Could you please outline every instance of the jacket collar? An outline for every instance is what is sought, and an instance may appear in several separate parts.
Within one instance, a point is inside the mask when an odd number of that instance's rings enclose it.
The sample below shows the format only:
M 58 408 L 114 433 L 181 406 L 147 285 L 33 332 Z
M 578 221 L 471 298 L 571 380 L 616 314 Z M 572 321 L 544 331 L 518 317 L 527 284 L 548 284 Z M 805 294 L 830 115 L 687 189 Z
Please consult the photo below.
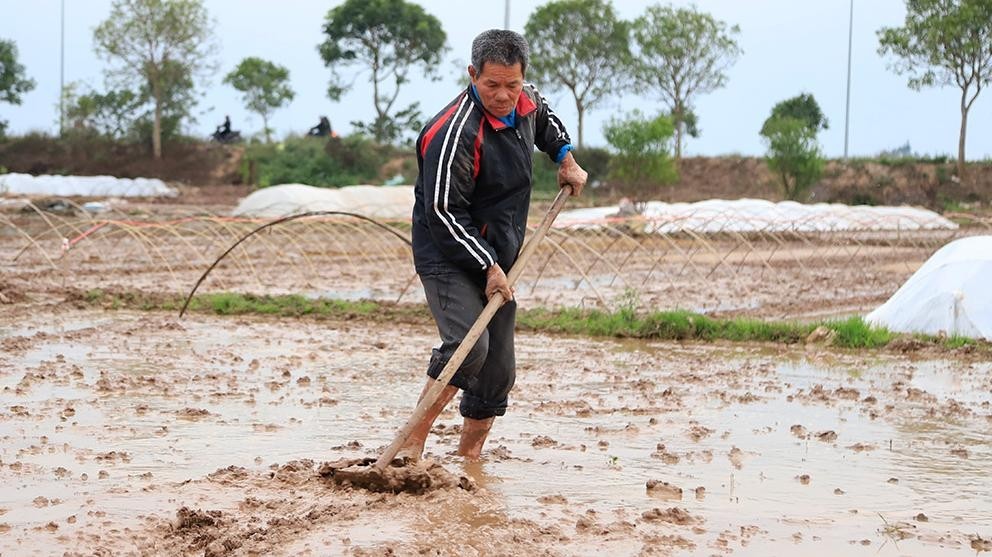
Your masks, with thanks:
M 517 119 L 528 116 L 536 110 L 537 106 L 527 93 L 525 88 L 521 92 L 515 108 Z M 505 123 L 485 109 L 481 102 L 473 95 L 471 84 L 469 84 L 466 94 L 475 101 L 477 102 L 478 106 L 483 112 L 490 125 L 494 130 L 499 131 L 509 126 Z

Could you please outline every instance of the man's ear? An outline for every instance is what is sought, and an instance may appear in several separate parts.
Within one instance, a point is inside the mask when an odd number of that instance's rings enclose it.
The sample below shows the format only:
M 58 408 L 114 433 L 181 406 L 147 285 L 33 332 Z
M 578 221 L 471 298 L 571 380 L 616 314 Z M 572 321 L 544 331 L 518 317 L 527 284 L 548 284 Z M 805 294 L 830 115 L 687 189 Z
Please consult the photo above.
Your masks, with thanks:
M 474 67 L 474 66 L 470 64 L 467 68 L 467 71 L 472 81 L 474 82 L 476 81 L 478 76 L 477 71 Z

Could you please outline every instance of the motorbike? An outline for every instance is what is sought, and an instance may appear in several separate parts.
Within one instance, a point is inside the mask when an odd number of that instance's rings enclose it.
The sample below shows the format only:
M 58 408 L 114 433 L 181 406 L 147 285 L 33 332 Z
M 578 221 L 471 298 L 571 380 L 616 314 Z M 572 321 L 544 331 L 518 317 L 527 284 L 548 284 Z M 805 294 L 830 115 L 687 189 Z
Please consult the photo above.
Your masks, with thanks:
M 226 144 L 240 143 L 242 139 L 240 132 L 235 130 L 231 130 L 226 132 L 220 127 L 211 134 L 211 140 L 219 143 Z

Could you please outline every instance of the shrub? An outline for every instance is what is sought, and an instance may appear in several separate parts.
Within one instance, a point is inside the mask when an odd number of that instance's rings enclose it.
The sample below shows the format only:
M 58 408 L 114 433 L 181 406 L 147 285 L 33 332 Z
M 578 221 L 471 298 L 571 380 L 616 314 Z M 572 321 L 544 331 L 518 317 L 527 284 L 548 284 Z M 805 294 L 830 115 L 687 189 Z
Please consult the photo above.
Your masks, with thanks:
M 671 119 L 662 115 L 649 119 L 636 109 L 624 119 L 611 119 L 604 128 L 604 134 L 608 142 L 617 152 L 609 161 L 609 177 L 640 190 L 663 184 L 672 183 L 678 179 L 676 168 L 671 158 L 669 145 L 675 132 Z
M 278 144 L 255 144 L 249 145 L 244 158 L 243 174 L 246 182 L 253 182 L 261 188 L 284 183 L 299 183 L 322 187 L 337 187 L 345 185 L 379 183 L 379 169 L 394 155 L 400 154 L 394 148 L 379 145 L 364 136 L 353 135 L 342 138 L 331 138 L 327 140 L 309 137 L 291 137 Z
M 778 180 L 786 199 L 799 200 L 805 197 L 811 186 L 817 182 L 822 175 L 825 162 L 816 139 L 816 130 L 808 126 L 803 120 L 789 117 L 770 119 L 764 126 L 762 131 L 768 145 L 767 164 Z

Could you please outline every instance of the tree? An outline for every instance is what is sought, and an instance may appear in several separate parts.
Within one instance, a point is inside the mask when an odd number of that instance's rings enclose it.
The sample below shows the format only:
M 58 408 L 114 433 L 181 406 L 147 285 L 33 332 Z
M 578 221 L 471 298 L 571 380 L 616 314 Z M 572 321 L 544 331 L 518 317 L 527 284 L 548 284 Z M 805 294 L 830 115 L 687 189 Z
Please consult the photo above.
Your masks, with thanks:
M 331 69 L 331 79 L 327 94 L 333 100 L 338 100 L 350 88 L 354 78 L 349 83 L 342 74 L 343 70 L 357 66 L 356 73 L 369 68 L 373 92 L 372 98 L 376 116 L 371 123 L 362 125 L 380 142 L 395 141 L 402 126 L 394 121 L 392 111 L 402 86 L 413 69 L 420 69 L 423 76 L 437 78 L 437 67 L 445 51 L 446 35 L 439 20 L 426 12 L 418 5 L 402 0 L 347 0 L 328 12 L 323 29 L 327 39 L 317 47 L 325 65 Z M 415 106 L 400 111 L 408 114 Z
M 103 93 L 93 90 L 80 94 L 78 83 L 70 83 L 64 89 L 63 96 L 67 117 L 73 130 L 96 133 L 115 140 L 126 140 L 147 143 L 152 139 L 155 112 L 149 85 L 143 84 L 138 90 L 124 89 L 112 89 Z M 182 121 L 191 119 L 190 110 L 195 103 L 194 84 L 190 75 L 184 75 L 177 63 L 169 62 L 163 74 L 168 77 L 163 82 L 163 92 L 160 107 L 161 123 L 160 128 L 162 141 L 178 137 Z
M 284 67 L 256 57 L 249 57 L 242 60 L 236 68 L 225 76 L 224 83 L 228 84 L 243 93 L 243 99 L 248 109 L 259 114 L 263 121 L 263 129 L 267 142 L 271 141 L 270 130 L 268 120 L 274 110 L 279 109 L 294 98 L 295 94 L 288 84 L 289 78 L 289 70 Z
M 21 95 L 35 88 L 35 82 L 25 76 L 25 67 L 17 62 L 18 52 L 15 42 L 0 39 L 0 102 L 16 105 L 20 105 L 22 101 Z M 4 136 L 7 122 L 0 119 L 0 139 Z
M 71 82 L 63 89 L 63 95 L 66 118 L 69 124 L 69 132 L 95 133 L 116 140 L 123 139 L 133 130 L 142 101 L 135 92 L 125 90 L 102 93 L 94 91 L 82 94 L 76 92 L 80 85 Z
M 618 153 L 609 160 L 609 176 L 639 188 L 674 182 L 679 177 L 670 157 L 669 143 L 674 133 L 673 122 L 667 117 L 662 115 L 649 119 L 638 110 L 634 110 L 623 119 L 613 118 L 604 127 L 604 135 L 607 141 Z
M 216 47 L 212 39 L 212 23 L 201 0 L 114 0 L 109 17 L 93 30 L 97 53 L 109 62 L 119 64 L 107 73 L 123 84 L 142 83 L 154 103 L 151 135 L 154 157 L 159 160 L 162 155 L 163 110 L 170 86 L 174 89 L 198 76 L 214 70 L 211 60 Z
M 640 90 L 656 92 L 670 110 L 675 128 L 675 162 L 681 161 L 682 145 L 687 113 L 691 111 L 693 98 L 723 87 L 727 81 L 726 71 L 736 60 L 742 52 L 735 39 L 741 30 L 735 25 L 730 27 L 706 13 L 699 13 L 696 9 L 654 5 L 647 8 L 646 12 L 634 22 L 632 35 L 636 50 L 635 54 L 638 70 L 636 74 Z
M 629 25 L 616 17 L 610 0 L 557 0 L 541 6 L 530 15 L 525 30 L 531 51 L 529 78 L 551 91 L 567 89 L 573 97 L 578 115 L 578 147 L 584 146 L 584 116 L 586 111 L 595 108 L 612 95 L 621 91 L 629 80 L 631 60 L 629 45 Z
M 777 176 L 786 200 L 799 200 L 806 195 L 810 187 L 817 182 L 823 173 L 824 160 L 816 139 L 817 130 L 809 126 L 807 121 L 797 118 L 786 116 L 767 120 L 762 133 L 768 145 L 766 160 L 770 170 Z
M 960 103 L 961 119 L 958 146 L 958 177 L 964 179 L 965 151 L 968 113 L 984 86 L 992 84 L 992 0 L 908 0 L 904 27 L 882 28 L 877 32 L 880 45 L 878 50 L 881 55 L 893 54 L 898 60 L 890 66 L 897 74 L 909 74 L 908 84 L 911 89 L 919 90 L 926 86 L 942 86 L 955 85 L 961 90 Z
M 787 117 L 797 119 L 803 122 L 815 133 L 829 128 L 829 123 L 812 94 L 804 93 L 795 97 L 779 102 L 773 107 L 771 115 L 763 124 L 761 134 L 765 136 L 771 122 L 778 119 Z

